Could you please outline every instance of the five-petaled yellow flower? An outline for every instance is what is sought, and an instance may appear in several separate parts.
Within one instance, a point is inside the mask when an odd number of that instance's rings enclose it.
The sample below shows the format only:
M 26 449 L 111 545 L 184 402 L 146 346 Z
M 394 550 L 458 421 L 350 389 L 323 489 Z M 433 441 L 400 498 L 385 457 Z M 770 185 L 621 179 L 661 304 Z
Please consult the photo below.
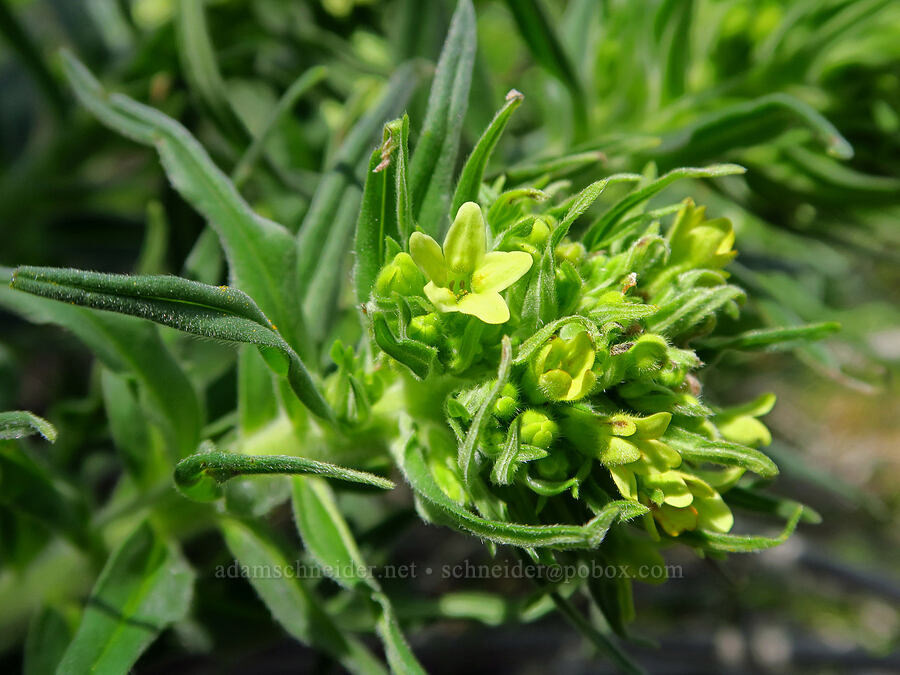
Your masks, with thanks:
M 443 249 L 433 238 L 420 232 L 412 233 L 409 244 L 409 252 L 415 262 L 429 280 L 424 289 L 426 295 L 440 312 L 458 312 L 474 316 L 488 324 L 502 324 L 510 318 L 509 310 L 500 292 L 519 280 L 532 266 L 532 256 L 524 251 L 510 252 L 494 251 L 486 252 L 487 241 L 485 224 L 480 207 L 472 202 L 466 202 L 460 207 L 444 241 Z

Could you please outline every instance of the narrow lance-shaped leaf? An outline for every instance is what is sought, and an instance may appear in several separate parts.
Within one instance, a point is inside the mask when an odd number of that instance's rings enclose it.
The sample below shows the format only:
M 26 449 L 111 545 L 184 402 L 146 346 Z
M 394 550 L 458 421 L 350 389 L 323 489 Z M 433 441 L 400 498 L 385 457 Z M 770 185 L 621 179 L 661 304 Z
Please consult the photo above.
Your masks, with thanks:
M 576 141 L 586 136 L 588 123 L 586 99 L 583 88 L 575 68 L 562 46 L 554 28 L 546 13 L 537 0 L 507 0 L 507 4 L 525 42 L 537 62 L 565 86 L 571 97 L 575 136 Z
M 101 385 L 103 398 L 110 434 L 126 469 L 140 484 L 146 485 L 151 484 L 156 477 L 154 470 L 154 462 L 157 458 L 154 439 L 149 422 L 141 406 L 133 381 L 129 378 L 104 367 L 101 371 Z
M 329 70 L 324 66 L 314 66 L 303 73 L 291 84 L 281 97 L 269 115 L 262 129 L 255 137 L 233 169 L 232 174 L 234 184 L 239 187 L 247 180 L 260 157 L 264 154 L 266 145 L 278 124 L 297 103 L 301 96 L 325 79 Z
M 681 168 L 673 170 L 630 194 L 611 208 L 595 223 L 591 226 L 585 235 L 584 240 L 585 246 L 591 249 L 612 230 L 629 211 L 652 197 L 670 184 L 680 179 L 687 178 L 708 178 L 745 173 L 744 168 L 734 164 L 719 164 L 701 168 Z
M 220 486 L 227 481 L 238 476 L 257 475 L 278 475 L 313 474 L 337 480 L 363 484 L 384 489 L 391 489 L 395 486 L 392 481 L 373 474 L 306 458 L 287 455 L 250 455 L 213 451 L 198 453 L 182 460 L 175 468 L 174 479 L 177 486 L 185 495 L 199 501 L 213 501 L 221 496 Z
M 238 425 L 241 435 L 245 437 L 259 430 L 279 415 L 279 409 L 271 371 L 258 351 L 249 346 L 241 347 L 238 362 Z
M 479 140 L 464 166 L 456 187 L 450 210 L 451 218 L 465 202 L 478 202 L 479 193 L 489 159 L 501 136 L 512 114 L 521 104 L 524 98 L 522 93 L 514 89 L 508 92 L 506 96 L 506 103 L 497 113 Z
M 664 437 L 665 442 L 681 454 L 684 459 L 700 462 L 707 462 L 730 466 L 738 466 L 754 472 L 762 478 L 772 478 L 778 474 L 778 469 L 774 462 L 763 453 L 750 447 L 720 439 L 712 440 L 698 434 L 684 430 L 676 426 L 670 426 Z
M 218 234 L 228 257 L 230 273 L 234 284 L 249 294 L 276 323 L 287 341 L 296 349 L 303 349 L 307 344 L 301 313 L 296 311 L 296 290 L 292 274 L 296 263 L 296 251 L 292 237 L 285 228 L 254 213 L 229 180 L 214 164 L 204 149 L 181 124 L 158 111 L 121 95 L 108 95 L 85 67 L 69 53 L 63 52 L 64 71 L 81 102 L 105 124 L 138 142 L 156 147 L 164 168 L 177 191 L 205 217 Z
M 425 379 L 434 365 L 437 358 L 437 349 L 429 345 L 404 337 L 395 337 L 383 314 L 379 312 L 373 318 L 373 333 L 377 344 L 388 355 L 405 366 L 420 379 Z
M 178 53 L 184 75 L 192 92 L 226 136 L 243 143 L 249 141 L 250 134 L 230 103 L 225 82 L 219 70 L 216 57 L 209 33 L 204 10 L 204 0 L 180 0 L 175 6 L 175 23 Z
M 139 276 L 117 275 L 58 268 L 21 267 L 16 270 L 10 285 L 16 289 L 57 300 L 143 318 L 203 337 L 232 342 L 255 344 L 274 371 L 287 378 L 297 396 L 314 413 L 325 419 L 332 419 L 331 411 L 299 357 L 248 295 L 235 288 L 211 286 L 172 276 Z
M 127 673 L 147 647 L 171 624 L 184 618 L 190 607 L 194 577 L 194 573 L 175 545 L 160 538 L 147 523 L 142 523 L 110 557 L 88 599 L 79 627 L 59 666 L 59 673 Z
M 655 332 L 668 336 L 675 337 L 696 326 L 705 318 L 712 315 L 729 302 L 736 301 L 741 301 L 747 296 L 741 288 L 731 285 L 722 285 L 705 288 L 694 288 L 665 304 L 660 306 L 657 312 L 653 315 L 648 324 L 648 328 Z
M 509 379 L 512 357 L 512 349 L 509 337 L 504 334 L 501 345 L 501 355 L 497 378 L 483 402 L 473 417 L 470 427 L 458 451 L 458 463 L 466 483 L 470 484 L 473 479 L 472 466 L 483 429 L 488 420 L 490 413 L 499 394 Z
M 318 185 L 311 204 L 297 234 L 298 253 L 296 279 L 302 298 L 308 294 L 311 281 L 317 270 L 322 269 L 321 250 L 324 242 L 328 241 L 335 217 L 344 199 L 345 191 L 351 186 L 358 190 L 356 183 L 362 183 L 358 176 L 363 172 L 365 157 L 383 124 L 402 110 L 418 83 L 418 74 L 410 63 L 399 68 L 391 78 L 377 104 L 356 125 L 335 154 L 330 166 Z
M 0 440 L 7 439 L 15 439 L 35 434 L 39 434 L 51 442 L 55 442 L 57 435 L 55 427 L 45 419 L 27 411 L 0 412 Z
M 594 548 L 603 540 L 609 528 L 617 519 L 627 520 L 646 512 L 647 508 L 634 501 L 622 500 L 611 502 L 594 518 L 584 525 L 531 525 L 488 519 L 475 515 L 452 500 L 441 490 L 430 471 L 416 439 L 412 436 L 394 448 L 395 458 L 415 493 L 442 515 L 442 522 L 496 543 L 525 547 L 548 547 L 561 549 Z
M 562 220 L 551 235 L 551 247 L 555 248 L 567 234 L 571 226 L 580 216 L 584 214 L 609 185 L 625 182 L 632 182 L 641 180 L 641 176 L 637 174 L 616 174 L 597 181 L 588 186 L 578 194 Z
M 802 508 L 801 521 L 814 524 L 822 523 L 822 516 L 812 508 L 794 500 L 759 492 L 753 489 L 739 486 L 732 486 L 724 495 L 725 499 L 729 506 L 741 508 L 750 511 L 778 516 L 787 520 L 791 518 L 798 506 Z
M 324 570 L 329 571 L 336 582 L 350 589 L 365 588 L 382 609 L 382 615 L 378 623 L 378 632 L 385 646 L 385 651 L 393 672 L 412 673 L 425 673 L 402 634 L 389 598 L 385 595 L 376 578 L 372 576 L 348 525 L 339 510 L 333 494 L 327 484 L 316 478 L 295 478 L 294 482 L 293 499 L 294 517 L 305 547 Z
M 750 552 L 756 552 L 777 546 L 785 542 L 795 530 L 804 512 L 804 507 L 798 504 L 791 515 L 782 532 L 775 537 L 769 537 L 754 535 L 743 535 L 725 534 L 708 531 L 697 531 L 682 534 L 687 541 L 695 542 L 704 549 L 715 551 L 739 553 Z
M 839 323 L 833 322 L 823 322 L 814 324 L 752 330 L 737 335 L 709 338 L 699 341 L 698 346 L 702 348 L 721 350 L 729 349 L 740 350 L 772 350 L 792 348 L 799 342 L 814 341 L 825 338 L 839 331 L 841 327 Z
M 270 575 L 251 574 L 248 580 L 278 623 L 294 638 L 314 648 L 320 649 L 334 658 L 351 673 L 362 675 L 386 675 L 386 670 L 378 659 L 361 643 L 349 635 L 345 635 L 324 610 L 302 580 L 294 574 L 284 572 L 294 565 L 272 539 L 260 529 L 236 520 L 225 520 L 220 524 L 227 545 L 239 564 L 249 570 L 270 570 Z
M 48 606 L 41 609 L 33 618 L 29 626 L 28 632 L 25 642 L 22 675 L 54 675 L 57 671 L 59 663 L 73 635 L 73 627 L 70 626 L 66 616 L 54 607 Z
M 341 289 L 348 277 L 345 270 L 350 259 L 350 249 L 354 231 L 358 219 L 360 200 L 360 190 L 356 185 L 350 186 L 344 191 L 341 204 L 334 216 L 331 229 L 323 247 L 319 249 L 320 258 L 317 269 L 307 285 L 302 308 L 308 324 L 311 337 L 319 343 L 325 339 L 338 314 L 335 309 L 339 302 Z
M 89 347 L 103 364 L 116 373 L 131 376 L 140 384 L 144 409 L 152 420 L 160 426 L 173 460 L 182 457 L 197 449 L 203 417 L 202 407 L 190 380 L 162 341 L 155 326 L 129 317 L 100 312 L 11 290 L 7 285 L 12 278 L 12 271 L 3 268 L 0 275 L 6 283 L 0 285 L 0 305 L 23 316 L 28 320 L 39 323 L 54 323 L 68 330 Z
M 383 144 L 372 152 L 368 167 L 360 211 L 356 226 L 354 279 L 356 287 L 357 300 L 362 303 L 368 301 L 379 270 L 384 263 L 385 236 L 390 236 L 399 240 L 397 197 L 396 192 L 397 170 L 395 153 L 400 142 L 403 120 L 395 120 L 385 125 Z
M 409 238 L 416 228 L 415 219 L 413 213 L 413 205 L 409 182 L 410 160 L 408 147 L 409 143 L 410 124 L 408 115 L 404 114 L 400 132 L 399 146 L 396 151 L 395 188 L 397 203 L 397 225 L 402 246 L 405 250 L 408 245 Z
M 812 130 L 830 155 L 846 160 L 853 156 L 852 146 L 827 119 L 807 104 L 792 96 L 777 92 L 754 100 L 738 103 L 715 112 L 684 128 L 667 135 L 659 146 L 647 153 L 664 167 L 683 165 L 687 163 L 708 161 L 719 157 L 727 151 L 763 143 L 779 135 L 799 123 Z
M 0 440 L 0 503 L 39 522 L 52 531 L 60 534 L 82 549 L 91 550 L 95 545 L 89 523 L 87 505 L 82 496 L 52 474 L 28 455 L 15 442 Z
M 457 4 L 435 73 L 424 123 L 410 166 L 409 182 L 413 205 L 413 213 L 418 223 L 426 233 L 435 238 L 440 238 L 447 223 L 447 213 L 452 187 L 452 180 L 464 118 L 468 105 L 468 99 L 477 42 L 475 13 L 470 0 L 459 0 Z

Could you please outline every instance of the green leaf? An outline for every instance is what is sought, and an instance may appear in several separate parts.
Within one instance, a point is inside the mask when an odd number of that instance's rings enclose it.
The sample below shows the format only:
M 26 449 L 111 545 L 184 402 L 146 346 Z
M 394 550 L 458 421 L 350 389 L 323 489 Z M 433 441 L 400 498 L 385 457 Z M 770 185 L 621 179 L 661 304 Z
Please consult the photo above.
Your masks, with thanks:
M 315 414 L 326 420 L 332 420 L 332 413 L 302 361 L 282 337 L 279 330 L 262 312 L 248 295 L 235 288 L 211 286 L 173 276 L 141 276 L 117 275 L 58 268 L 20 267 L 14 273 L 10 286 L 15 289 L 56 300 L 147 319 L 191 334 L 223 341 L 256 345 L 272 368 L 280 375 L 286 377 L 297 396 Z
M 425 675 L 426 672 L 417 659 L 408 644 L 402 632 L 393 607 L 382 602 L 382 615 L 377 624 L 376 629 L 385 647 L 386 656 L 392 672 L 407 675 Z M 381 598 L 386 598 L 382 593 Z
M 705 288 L 693 288 L 674 297 L 667 304 L 661 304 L 648 322 L 647 328 L 653 332 L 673 337 L 677 337 L 698 324 L 704 319 L 714 314 L 727 303 L 745 298 L 746 294 L 741 288 L 730 285 L 723 285 Z
M 345 272 L 350 255 L 350 245 L 359 216 L 360 190 L 355 186 L 349 186 L 343 193 L 342 201 L 333 219 L 327 240 L 319 249 L 320 259 L 317 267 L 305 290 L 303 305 L 303 311 L 310 327 L 309 331 L 313 339 L 319 342 L 324 340 L 338 315 L 335 309 L 339 304 L 341 286 L 349 279 Z
M 400 144 L 404 125 L 408 127 L 408 119 L 390 121 L 384 128 L 384 140 L 381 146 L 373 150 L 369 163 L 362 200 L 356 227 L 354 276 L 357 300 L 361 303 L 367 302 L 370 296 L 379 271 L 385 262 L 385 249 L 386 237 L 390 236 L 396 240 L 400 239 L 398 224 L 398 196 L 396 189 L 399 178 L 397 174 L 397 151 Z
M 552 242 L 548 242 L 537 264 L 532 269 L 527 277 L 528 281 L 522 305 L 522 324 L 535 330 L 551 321 L 559 314 L 558 299 L 556 288 L 556 276 L 555 253 L 552 247 Z
M 77 631 L 59 666 L 59 673 L 127 673 L 145 650 L 165 628 L 186 616 L 191 603 L 194 573 L 175 545 L 160 538 L 147 523 L 142 523 L 110 557 L 90 595 Z
M 385 675 L 385 669 L 375 656 L 361 643 L 354 638 L 344 634 L 323 609 L 301 579 L 286 573 L 293 565 L 272 539 L 258 528 L 236 520 L 224 520 L 220 524 L 226 543 L 239 564 L 249 570 L 262 570 L 263 574 L 251 573 L 248 580 L 278 623 L 293 637 L 303 643 L 323 651 L 333 657 L 351 672 L 363 675 Z
M 162 458 L 158 456 L 151 426 L 140 404 L 139 396 L 128 377 L 119 374 L 104 366 L 101 370 L 101 387 L 110 434 L 126 469 L 140 484 L 149 485 L 158 474 L 155 470 L 163 464 Z
M 380 592 L 380 586 L 363 559 L 347 523 L 340 512 L 331 489 L 325 482 L 317 478 L 298 477 L 293 479 L 293 509 L 294 519 L 305 547 L 320 566 L 333 572 L 330 576 L 339 584 L 350 590 L 365 586 L 371 591 Z
M 394 336 L 383 314 L 379 313 L 373 317 L 373 331 L 376 343 L 388 355 L 408 368 L 417 378 L 425 380 L 435 363 L 437 356 L 437 349 L 425 344 L 402 336 L 398 338 Z
M 502 485 L 509 485 L 513 480 L 517 466 L 515 460 L 519 453 L 520 449 L 519 418 L 509 425 L 505 441 L 500 455 L 495 461 L 491 473 L 491 479 L 495 484 Z
M 768 351 L 793 348 L 800 342 L 821 340 L 839 331 L 841 327 L 839 323 L 833 322 L 824 322 L 812 324 L 751 330 L 737 335 L 720 337 L 708 338 L 698 342 L 698 348 L 722 350 L 730 349 L 747 351 L 754 350 L 764 350 Z
M 842 159 L 850 159 L 853 155 L 852 146 L 828 120 L 807 104 L 792 96 L 782 93 L 774 93 L 753 100 L 737 103 L 710 114 L 682 129 L 665 136 L 661 144 L 651 152 L 654 158 L 663 166 L 675 166 L 712 160 L 738 148 L 761 144 L 778 136 L 798 123 L 804 125 L 815 133 L 829 154 Z
M 683 534 L 690 535 L 684 538 L 693 542 L 707 550 L 737 553 L 756 552 L 774 547 L 783 543 L 792 535 L 804 512 L 803 505 L 797 505 L 790 517 L 783 531 L 776 537 L 768 537 L 753 535 L 744 535 L 724 534 L 702 530 Z
M 39 434 L 52 443 L 56 441 L 57 432 L 54 426 L 46 420 L 28 411 L 11 411 L 7 412 L 0 412 L 0 440 L 21 438 L 35 434 Z
M 778 469 L 774 462 L 763 453 L 750 447 L 720 439 L 712 440 L 676 426 L 670 426 L 664 437 L 665 442 L 681 454 L 683 458 L 691 461 L 712 463 L 729 466 L 738 466 L 754 472 L 762 478 L 772 478 L 778 474 Z
M 803 511 L 801 521 L 814 524 L 822 523 L 822 516 L 813 509 L 796 501 L 760 492 L 739 486 L 735 486 L 728 489 L 724 497 L 729 506 L 737 507 L 751 511 L 779 516 L 787 520 L 791 518 L 797 507 L 801 507 Z
M 393 672 L 412 673 L 425 673 L 412 652 L 401 631 L 391 603 L 370 571 L 347 524 L 339 510 L 333 494 L 327 484 L 317 478 L 295 478 L 293 496 L 294 518 L 306 548 L 319 565 L 323 567 L 337 583 L 349 589 L 365 587 L 382 609 L 382 615 L 378 623 L 378 633 L 384 643 L 386 655 Z
M 249 133 L 230 103 L 225 82 L 219 70 L 216 57 L 209 33 L 204 11 L 205 0 L 180 0 L 175 6 L 175 23 L 178 53 L 185 78 L 191 91 L 197 98 L 202 106 L 228 138 L 241 142 L 249 141 Z
M 24 648 L 23 667 L 22 671 L 23 675 L 54 675 L 57 671 L 59 663 L 73 635 L 73 630 L 66 618 L 60 611 L 48 605 L 35 614 L 29 626 Z
M 247 180 L 260 157 L 264 154 L 266 145 L 279 123 L 294 107 L 302 96 L 311 89 L 325 79 L 328 73 L 327 67 L 321 65 L 312 67 L 300 75 L 283 94 L 265 122 L 260 132 L 256 135 L 235 166 L 232 172 L 234 184 L 239 187 Z
M 627 520 L 646 512 L 646 508 L 634 501 L 622 500 L 609 503 L 601 512 L 585 525 L 531 525 L 488 519 L 475 515 L 452 500 L 441 490 L 430 471 L 417 440 L 411 436 L 407 441 L 395 447 L 395 458 L 415 493 L 436 509 L 446 524 L 496 543 L 529 548 L 548 547 L 562 549 L 595 548 L 604 538 L 610 526 L 617 520 Z
M 488 162 L 512 114 L 521 104 L 524 99 L 523 94 L 514 89 L 506 94 L 506 103 L 496 114 L 488 127 L 479 140 L 464 166 L 456 187 L 450 210 L 451 216 L 455 215 L 464 202 L 478 202 L 479 193 Z
M 631 193 L 612 207 L 595 223 L 590 227 L 583 239 L 585 246 L 590 250 L 594 248 L 596 244 L 612 231 L 615 227 L 630 211 L 650 198 L 675 181 L 686 178 L 707 178 L 741 174 L 745 172 L 744 168 L 734 164 L 716 164 L 703 168 L 693 168 L 689 167 L 674 169 L 643 187 Z
M 474 479 L 472 466 L 480 437 L 486 424 L 490 418 L 495 402 L 501 391 L 508 381 L 511 369 L 512 355 L 512 349 L 509 337 L 504 335 L 502 339 L 500 363 L 497 378 L 480 406 L 473 416 L 471 424 L 465 437 L 458 451 L 458 463 L 466 483 L 469 487 Z
M 587 210 L 606 188 L 608 185 L 626 182 L 639 181 L 643 178 L 638 174 L 625 173 L 613 175 L 590 184 L 577 195 L 562 220 L 551 235 L 551 246 L 554 250 L 567 234 L 572 224 Z
M 176 485 L 186 496 L 199 501 L 209 501 L 220 497 L 219 486 L 229 480 L 238 476 L 284 474 L 311 474 L 344 481 L 364 484 L 384 489 L 393 489 L 395 483 L 377 475 L 306 458 L 286 455 L 248 455 L 215 451 L 197 453 L 179 462 L 175 467 L 174 478 Z
M 693 0 L 666 0 L 660 6 L 654 18 L 654 43 L 657 48 L 658 62 L 662 64 L 659 91 L 662 104 L 676 100 L 684 94 L 691 60 L 691 48 L 692 38 L 691 33 L 694 4 Z
M 557 179 L 590 166 L 603 163 L 607 156 L 602 152 L 594 150 L 585 152 L 569 154 L 561 156 L 523 162 L 504 169 L 501 173 L 506 176 L 507 185 L 513 186 L 531 183 L 542 178 Z
M 418 84 L 418 74 L 411 64 L 406 64 L 395 71 L 378 102 L 354 127 L 335 154 L 325 174 L 320 181 L 297 235 L 299 251 L 297 263 L 297 281 L 304 298 L 308 297 L 313 278 L 317 273 L 336 277 L 334 266 L 340 265 L 349 253 L 347 242 L 352 231 L 330 234 L 340 206 L 345 202 L 348 188 L 358 192 L 356 175 L 364 171 L 365 158 L 378 131 L 386 122 L 402 110 Z M 323 260 L 322 247 L 333 238 L 345 242 L 339 260 Z
M 588 129 L 587 104 L 582 85 L 575 68 L 559 41 L 552 23 L 537 0 L 507 0 L 507 4 L 525 42 L 537 62 L 565 86 L 571 96 L 575 136 L 576 140 L 584 138 Z
M 440 239 L 447 224 L 447 213 L 461 132 L 467 107 L 477 42 L 476 16 L 470 0 L 458 0 L 432 83 L 425 120 L 410 166 L 409 181 L 414 217 L 425 232 L 435 238 Z
M 156 147 L 164 168 L 175 189 L 205 218 L 218 234 L 226 253 L 233 283 L 251 296 L 277 325 L 287 341 L 296 349 L 306 345 L 302 314 L 296 311 L 296 288 L 293 273 L 296 263 L 296 247 L 292 237 L 285 228 L 254 213 L 229 180 L 214 164 L 204 149 L 181 124 L 156 110 L 119 94 L 108 95 L 85 67 L 69 53 L 63 52 L 64 71 L 79 99 L 101 122 L 138 142 Z
M 58 532 L 82 549 L 91 550 L 95 544 L 91 533 L 87 505 L 83 497 L 26 454 L 18 445 L 10 441 L 0 441 L 0 503 L 39 522 L 54 532 Z
M 249 347 L 240 347 L 238 362 L 238 425 L 241 435 L 245 437 L 261 429 L 279 415 L 278 402 L 273 384 L 272 374 L 265 361 L 257 350 Z
M 155 327 L 150 324 L 128 317 L 92 311 L 79 307 L 13 291 L 4 284 L 0 284 L 0 304 L 36 323 L 54 323 L 70 331 L 90 348 L 106 367 L 120 374 L 130 374 L 139 382 L 146 397 L 145 404 L 155 420 L 163 428 L 173 458 L 182 457 L 195 450 L 200 436 L 203 414 L 196 392 L 186 375 L 162 341 Z

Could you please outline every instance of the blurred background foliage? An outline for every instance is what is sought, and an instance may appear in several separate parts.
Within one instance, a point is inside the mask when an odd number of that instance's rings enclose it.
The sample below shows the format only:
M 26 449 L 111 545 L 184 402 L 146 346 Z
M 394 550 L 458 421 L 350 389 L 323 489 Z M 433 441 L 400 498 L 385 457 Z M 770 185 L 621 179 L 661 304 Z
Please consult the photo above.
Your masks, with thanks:
M 689 194 L 735 223 L 739 256 L 733 273 L 756 297 L 732 328 L 837 320 L 844 330 L 828 342 L 762 356 L 733 353 L 704 384 L 725 404 L 773 390 L 780 400 L 768 421 L 778 439 L 770 451 L 788 482 L 785 492 L 813 506 L 825 519 L 770 553 L 721 564 L 673 556 L 686 578 L 639 590 L 637 632 L 663 645 L 637 651 L 653 672 L 764 668 L 834 672 L 863 668 L 900 669 L 900 592 L 898 531 L 900 307 L 900 4 L 886 0 L 485 0 L 477 2 L 479 46 L 462 145 L 470 148 L 511 87 L 527 97 L 495 154 L 494 166 L 514 165 L 518 176 L 581 185 L 619 170 L 659 175 L 676 166 L 728 161 L 745 165 L 749 173 L 709 182 L 682 182 L 666 191 L 662 204 Z M 225 281 L 225 265 L 201 218 L 171 189 L 152 151 L 108 131 L 77 105 L 62 80 L 57 48 L 68 46 L 108 85 L 183 122 L 258 211 L 296 231 L 325 172 L 337 172 L 359 186 L 360 167 L 346 164 L 338 149 L 402 63 L 411 82 L 427 84 L 452 12 L 451 1 L 388 1 L 0 0 L 0 263 L 67 266 L 115 272 L 176 273 L 214 284 Z M 86 350 L 70 336 L 0 312 L 0 409 L 23 408 L 46 415 L 61 431 L 53 449 L 36 448 L 76 482 L 90 484 L 98 504 L 111 489 L 117 472 L 96 371 Z M 191 654 L 228 644 L 238 673 L 281 658 L 313 659 L 266 629 L 270 621 L 247 586 L 206 581 L 198 593 L 199 615 L 220 617 L 216 635 L 200 635 L 186 624 L 151 649 L 140 672 L 157 672 L 173 663 L 202 672 L 224 662 Z M 490 627 L 454 623 L 452 610 L 410 606 L 407 615 L 443 619 L 411 637 L 426 667 L 453 673 L 460 657 L 515 669 L 578 645 L 560 622 Z M 12 535 L 4 515 L 0 600 L 1 664 L 17 667 L 26 606 L 9 601 L 17 569 L 31 562 L 21 533 Z M 209 421 L 233 408 L 235 354 L 214 344 L 179 341 L 203 390 Z M 436 561 L 483 557 L 474 541 L 421 527 L 399 537 L 392 557 Z M 77 569 L 58 592 L 34 589 L 32 602 L 82 592 Z M 428 87 L 417 86 L 407 106 L 414 125 L 424 117 Z M 444 589 L 417 582 L 422 593 L 479 591 L 485 582 L 459 582 Z M 589 669 L 588 654 L 576 649 L 567 661 L 574 673 Z M 485 600 L 483 623 L 500 624 Z

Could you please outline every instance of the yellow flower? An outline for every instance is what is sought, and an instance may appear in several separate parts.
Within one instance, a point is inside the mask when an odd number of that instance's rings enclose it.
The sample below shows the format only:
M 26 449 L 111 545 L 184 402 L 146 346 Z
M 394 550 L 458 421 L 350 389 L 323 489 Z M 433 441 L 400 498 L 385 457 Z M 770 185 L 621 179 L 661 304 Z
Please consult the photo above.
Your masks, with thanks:
M 486 228 L 480 207 L 471 201 L 461 206 L 445 239 L 443 248 L 431 237 L 419 232 L 413 233 L 410 239 L 410 255 L 429 280 L 424 289 L 426 295 L 440 312 L 458 312 L 474 316 L 488 324 L 502 324 L 510 318 L 509 310 L 500 292 L 519 280 L 532 266 L 532 257 L 526 252 L 486 252 Z

